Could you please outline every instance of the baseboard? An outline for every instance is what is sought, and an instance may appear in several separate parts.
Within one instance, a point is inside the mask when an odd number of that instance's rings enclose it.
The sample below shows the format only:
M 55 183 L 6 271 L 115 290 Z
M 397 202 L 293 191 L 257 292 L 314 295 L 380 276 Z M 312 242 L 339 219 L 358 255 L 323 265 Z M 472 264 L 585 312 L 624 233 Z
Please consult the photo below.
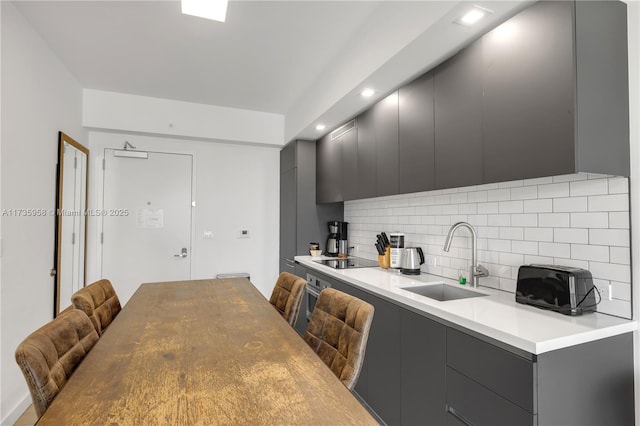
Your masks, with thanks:
M 0 426 L 12 426 L 28 408 L 32 402 L 29 394 L 27 394 L 21 402 L 1 421 Z

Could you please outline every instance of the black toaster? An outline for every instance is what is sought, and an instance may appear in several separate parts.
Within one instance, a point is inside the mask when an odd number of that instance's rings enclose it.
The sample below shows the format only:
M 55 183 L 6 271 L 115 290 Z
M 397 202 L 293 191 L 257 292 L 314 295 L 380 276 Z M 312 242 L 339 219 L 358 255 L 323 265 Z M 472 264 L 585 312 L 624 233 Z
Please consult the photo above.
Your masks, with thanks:
M 587 270 L 576 268 L 553 265 L 524 265 L 519 267 L 516 291 L 516 302 L 554 311 L 567 315 L 575 316 L 596 311 L 596 296 L 597 290 L 594 285 L 591 273 Z

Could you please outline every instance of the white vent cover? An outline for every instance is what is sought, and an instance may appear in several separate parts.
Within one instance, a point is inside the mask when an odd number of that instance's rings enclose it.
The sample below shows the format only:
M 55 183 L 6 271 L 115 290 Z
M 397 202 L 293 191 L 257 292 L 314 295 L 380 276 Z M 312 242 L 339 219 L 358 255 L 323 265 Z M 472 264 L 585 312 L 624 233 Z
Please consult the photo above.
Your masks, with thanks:
M 349 131 L 355 128 L 355 119 L 353 119 L 337 129 L 332 132 L 331 133 L 331 137 L 330 135 L 331 140 L 334 140 L 339 137 L 343 135 Z

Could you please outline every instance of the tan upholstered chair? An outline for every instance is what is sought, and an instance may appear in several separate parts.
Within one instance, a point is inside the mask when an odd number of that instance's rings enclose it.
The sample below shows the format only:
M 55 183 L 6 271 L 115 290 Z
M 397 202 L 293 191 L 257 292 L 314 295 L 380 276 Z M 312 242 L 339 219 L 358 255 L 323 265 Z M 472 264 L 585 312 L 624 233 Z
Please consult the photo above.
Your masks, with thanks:
M 71 299 L 74 307 L 83 311 L 90 319 L 100 336 L 121 310 L 120 302 L 109 280 L 105 279 L 101 279 L 79 290 L 73 294 Z
M 366 346 L 374 312 L 373 306 L 357 298 L 331 288 L 327 288 L 321 291 L 314 309 L 307 329 L 303 337 L 308 344 L 343 383 L 350 391 L 355 386 L 364 360 Z
M 28 385 L 36 413 L 40 417 L 45 411 L 51 402 L 64 386 L 70 376 L 99 338 L 97 333 L 91 322 L 83 311 L 72 309 L 61 314 L 55 319 L 29 335 L 17 348 L 15 357 Z
M 306 284 L 306 281 L 302 278 L 287 272 L 282 272 L 279 276 L 270 298 L 270 302 L 280 313 L 287 322 L 293 326 L 297 319 L 301 306 Z

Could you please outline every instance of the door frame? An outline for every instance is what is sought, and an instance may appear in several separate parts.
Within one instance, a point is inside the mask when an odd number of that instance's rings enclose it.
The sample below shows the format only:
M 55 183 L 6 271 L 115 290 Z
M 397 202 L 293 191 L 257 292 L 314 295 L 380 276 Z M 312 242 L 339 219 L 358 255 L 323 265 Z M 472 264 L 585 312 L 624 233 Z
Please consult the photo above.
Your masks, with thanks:
M 165 150 L 151 149 L 147 150 L 142 148 L 137 150 L 151 153 L 181 155 L 190 155 L 192 159 L 191 176 L 191 217 L 189 257 L 189 278 L 194 279 L 196 244 L 195 245 L 196 232 L 196 183 L 197 157 L 195 151 L 188 150 L 179 152 L 174 150 L 169 151 Z M 104 209 L 104 193 L 106 158 L 106 150 L 121 150 L 121 147 L 104 147 L 94 158 L 95 163 L 92 169 L 97 171 L 96 187 L 93 191 L 96 197 L 96 205 L 98 209 Z M 103 229 L 103 216 L 96 216 L 95 240 L 96 246 L 96 273 L 97 277 L 102 277 L 103 259 L 103 245 L 101 240 L 101 236 Z M 91 284 L 87 282 L 85 285 Z

